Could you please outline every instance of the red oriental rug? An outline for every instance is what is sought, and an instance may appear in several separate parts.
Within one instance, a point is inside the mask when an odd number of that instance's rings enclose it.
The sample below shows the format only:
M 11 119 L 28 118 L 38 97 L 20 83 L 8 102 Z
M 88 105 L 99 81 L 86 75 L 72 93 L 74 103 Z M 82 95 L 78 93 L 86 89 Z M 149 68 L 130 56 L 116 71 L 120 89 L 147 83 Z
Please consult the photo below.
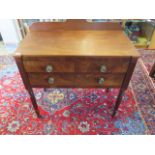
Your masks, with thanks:
M 112 109 L 118 93 L 118 89 L 111 89 L 109 93 L 106 93 L 104 89 L 49 89 L 45 92 L 41 89 L 34 89 L 35 95 L 41 112 L 44 117 L 42 120 L 37 118 L 33 108 L 28 94 L 24 87 L 24 86 L 13 58 L 9 57 L 0 57 L 0 134 L 60 134 L 58 135 L 82 134 L 90 135 L 99 134 L 155 134 L 155 117 L 154 90 L 142 64 L 142 60 L 139 61 L 137 65 L 129 87 L 126 92 L 118 112 L 115 118 L 111 118 Z

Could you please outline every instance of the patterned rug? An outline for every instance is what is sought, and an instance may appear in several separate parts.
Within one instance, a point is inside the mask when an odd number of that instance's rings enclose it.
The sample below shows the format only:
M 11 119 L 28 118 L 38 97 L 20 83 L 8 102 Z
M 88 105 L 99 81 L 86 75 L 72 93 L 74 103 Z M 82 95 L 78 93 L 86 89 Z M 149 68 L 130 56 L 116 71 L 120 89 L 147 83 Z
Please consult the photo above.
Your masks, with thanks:
M 141 50 L 138 51 L 140 52 L 143 63 L 142 65 L 143 65 L 146 70 L 147 73 L 149 74 L 152 68 L 152 67 L 155 62 L 155 50 L 149 50 L 148 52 Z M 155 80 L 153 79 L 151 79 L 154 84 L 155 87 Z
M 33 108 L 28 94 L 24 87 L 16 65 L 12 57 L 0 57 L 0 134 L 57 134 L 61 135 L 80 134 L 84 134 L 88 135 L 93 134 L 138 134 L 155 134 L 155 101 L 154 90 L 151 84 L 152 84 L 142 64 L 142 60 L 139 61 L 137 65 L 129 87 L 126 92 L 118 112 L 115 118 L 111 118 L 112 109 L 118 93 L 118 89 L 111 89 L 108 94 L 104 89 L 49 89 L 45 92 L 41 89 L 34 89 L 35 94 L 41 113 L 45 117 L 42 119 L 37 118 Z
M 138 62 L 133 75 L 132 78 L 131 83 L 135 98 L 135 100 L 145 122 L 150 132 L 150 134 L 155 134 L 155 83 L 151 77 L 150 79 L 149 73 L 153 64 L 155 60 L 155 51 L 149 51 L 151 50 L 145 51 L 140 50 L 141 58 Z

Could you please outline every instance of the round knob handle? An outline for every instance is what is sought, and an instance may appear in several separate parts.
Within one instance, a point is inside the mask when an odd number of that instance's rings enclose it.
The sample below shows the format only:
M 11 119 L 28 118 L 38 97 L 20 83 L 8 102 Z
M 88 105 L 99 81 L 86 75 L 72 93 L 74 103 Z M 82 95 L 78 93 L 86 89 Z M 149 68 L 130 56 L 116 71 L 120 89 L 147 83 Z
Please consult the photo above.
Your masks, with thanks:
M 100 78 L 99 81 L 99 83 L 100 85 L 104 83 L 105 79 L 104 78 Z
M 47 65 L 46 68 L 46 72 L 52 72 L 53 71 L 53 67 L 51 65 Z
M 105 65 L 101 65 L 100 69 L 100 73 L 101 72 L 103 73 L 107 71 L 107 69 Z
M 50 84 L 53 84 L 54 82 L 54 78 L 50 77 L 48 80 L 49 85 Z

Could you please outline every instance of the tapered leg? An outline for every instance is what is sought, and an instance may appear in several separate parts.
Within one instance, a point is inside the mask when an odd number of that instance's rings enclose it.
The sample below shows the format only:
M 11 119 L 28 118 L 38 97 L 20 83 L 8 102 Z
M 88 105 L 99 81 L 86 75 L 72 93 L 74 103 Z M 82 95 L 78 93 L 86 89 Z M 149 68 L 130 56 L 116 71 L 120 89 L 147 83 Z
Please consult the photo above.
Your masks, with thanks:
M 20 72 L 20 74 L 21 76 L 26 89 L 27 89 L 28 93 L 29 93 L 32 104 L 36 113 L 39 118 L 41 118 L 41 116 L 39 112 L 38 106 L 34 95 L 33 90 L 29 81 L 29 80 L 26 70 L 25 72 L 25 68 L 23 62 L 22 57 L 20 53 L 16 53 L 15 57 L 16 63 Z
M 38 117 L 41 118 L 41 117 L 38 107 L 34 94 L 32 89 L 30 90 L 31 89 L 28 90 L 30 97 L 31 101 L 34 109 Z
M 114 108 L 113 112 L 112 117 L 114 117 L 118 109 L 120 104 L 125 90 L 124 89 L 120 89 L 116 102 Z

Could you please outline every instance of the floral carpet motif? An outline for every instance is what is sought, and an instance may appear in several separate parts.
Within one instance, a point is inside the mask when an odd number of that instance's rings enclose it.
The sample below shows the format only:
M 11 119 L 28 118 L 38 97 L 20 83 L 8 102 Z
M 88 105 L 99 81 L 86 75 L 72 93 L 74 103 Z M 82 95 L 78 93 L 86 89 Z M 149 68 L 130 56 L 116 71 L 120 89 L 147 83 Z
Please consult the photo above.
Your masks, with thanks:
M 137 105 L 140 111 L 151 134 L 155 134 L 155 86 L 153 83 L 152 79 L 149 76 L 147 71 L 146 73 L 146 68 L 145 64 L 147 64 L 147 60 L 145 63 L 142 61 L 144 59 L 139 59 L 139 60 L 136 66 L 134 73 L 132 77 L 131 83 L 134 93 L 132 94 L 134 94 Z M 146 50 L 147 54 L 144 55 L 149 55 L 148 50 L 147 52 Z M 149 57 L 148 61 L 150 62 L 150 58 Z M 145 53 L 144 50 L 143 53 Z M 149 54 L 152 55 L 152 53 Z M 155 55 L 155 52 L 154 53 Z
M 24 86 L 16 65 L 12 57 L 0 57 L 0 134 L 61 134 L 59 135 L 66 134 L 87 134 L 85 135 L 94 134 L 155 134 L 155 129 L 154 125 L 155 119 L 153 103 L 154 102 L 153 93 L 150 86 L 146 85 L 146 77 L 141 78 L 142 70 L 140 73 L 141 67 L 140 61 L 138 62 L 132 81 L 123 98 L 122 103 L 120 107 L 116 116 L 112 119 L 111 115 L 118 92 L 118 89 L 111 89 L 108 93 L 103 89 L 48 89 L 45 93 L 43 89 L 34 89 L 35 94 L 41 113 L 44 117 L 41 119 L 37 118 L 33 108 L 28 94 Z M 140 85 L 141 81 L 144 83 Z M 149 97 L 152 95 L 152 98 Z
M 149 50 L 149 52 L 147 52 L 143 50 L 139 50 L 139 52 L 140 52 L 144 67 L 146 70 L 148 74 L 149 74 L 151 70 L 153 65 L 155 62 L 155 50 Z M 155 80 L 152 78 L 151 80 L 153 81 L 154 85 L 155 88 Z

